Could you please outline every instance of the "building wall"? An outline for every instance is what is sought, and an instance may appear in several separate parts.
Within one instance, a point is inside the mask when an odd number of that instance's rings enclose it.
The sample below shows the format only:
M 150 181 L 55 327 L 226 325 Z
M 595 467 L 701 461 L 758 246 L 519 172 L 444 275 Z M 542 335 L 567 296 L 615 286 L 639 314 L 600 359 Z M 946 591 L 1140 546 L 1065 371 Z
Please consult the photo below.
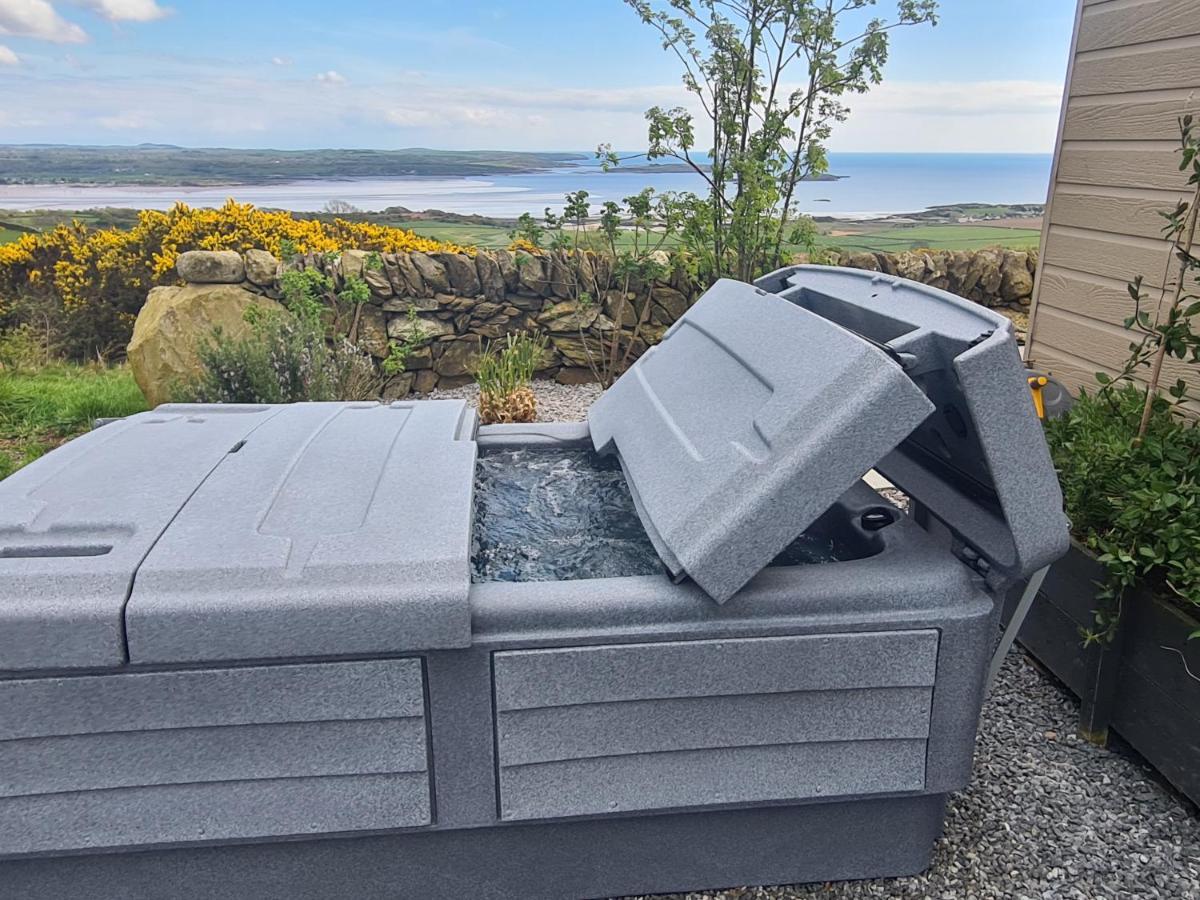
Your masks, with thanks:
M 1126 286 L 1136 275 L 1143 274 L 1151 312 L 1175 280 L 1175 265 L 1161 231 L 1165 223 L 1159 214 L 1190 194 L 1178 165 L 1178 117 L 1189 110 L 1200 120 L 1200 0 L 1080 0 L 1060 131 L 1047 206 L 1034 299 L 1028 359 L 1037 368 L 1051 372 L 1073 388 L 1095 384 L 1094 372 L 1117 369 L 1127 357 L 1131 336 L 1121 324 L 1134 308 Z

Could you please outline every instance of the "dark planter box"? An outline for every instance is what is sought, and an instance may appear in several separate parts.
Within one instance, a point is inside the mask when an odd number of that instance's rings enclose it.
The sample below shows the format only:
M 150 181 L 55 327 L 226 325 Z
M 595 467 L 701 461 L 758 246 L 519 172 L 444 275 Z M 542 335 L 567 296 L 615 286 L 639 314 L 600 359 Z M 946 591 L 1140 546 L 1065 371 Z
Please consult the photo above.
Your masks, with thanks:
M 1200 804 L 1200 639 L 1188 642 L 1189 635 L 1200 628 L 1197 618 L 1143 590 L 1126 599 L 1119 631 L 1111 644 L 1084 646 L 1081 629 L 1092 624 L 1097 582 L 1103 578 L 1103 568 L 1087 550 L 1074 543 L 1068 555 L 1051 568 L 1019 634 L 1021 644 L 1081 699 L 1080 734 L 1103 745 L 1111 726 L 1187 797 Z M 1007 621 L 1023 589 L 1019 586 L 1008 595 L 1004 616 Z

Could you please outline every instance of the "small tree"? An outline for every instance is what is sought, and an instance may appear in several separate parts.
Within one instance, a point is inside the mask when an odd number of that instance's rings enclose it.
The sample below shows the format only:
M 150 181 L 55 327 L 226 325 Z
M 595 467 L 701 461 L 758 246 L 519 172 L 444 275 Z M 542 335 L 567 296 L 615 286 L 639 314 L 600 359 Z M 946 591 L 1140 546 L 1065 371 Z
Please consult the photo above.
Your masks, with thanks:
M 597 382 L 607 389 L 628 367 L 643 346 L 652 311 L 651 294 L 653 283 L 669 274 L 666 248 L 672 245 L 681 227 L 681 207 L 674 194 L 658 194 L 650 187 L 624 199 L 623 205 L 612 201 L 603 202 L 595 230 L 589 229 L 590 202 L 587 190 L 567 193 L 562 214 L 555 214 L 547 207 L 543 226 L 535 226 L 531 216 L 523 216 L 514 240 L 538 245 L 548 234 L 550 249 L 562 252 L 571 263 L 567 290 L 579 308 L 578 339 L 588 366 Z M 585 314 L 596 310 L 597 303 L 612 322 L 608 327 L 588 330 Z M 597 265 L 586 254 L 597 249 L 606 259 L 606 264 Z
M 1193 253 L 1200 210 L 1200 140 L 1195 133 L 1191 114 L 1180 118 L 1180 171 L 1187 172 L 1192 198 L 1180 201 L 1174 209 L 1162 214 L 1166 222 L 1162 233 L 1172 242 L 1171 258 L 1174 262 L 1175 278 L 1164 277 L 1154 316 L 1142 307 L 1150 297 L 1143 291 L 1144 277 L 1139 274 L 1127 288 L 1135 304 L 1133 314 L 1125 320 L 1125 328 L 1140 332 L 1141 338 L 1130 345 L 1130 356 L 1115 379 L 1102 372 L 1095 375 L 1110 395 L 1114 386 L 1133 381 L 1136 375 L 1148 369 L 1143 409 L 1134 442 L 1140 444 L 1144 439 L 1154 412 L 1178 406 L 1190 398 L 1188 382 L 1181 378 L 1167 389 L 1167 397 L 1162 396 L 1161 383 L 1164 363 L 1168 357 L 1200 364 L 1200 334 L 1195 331 L 1194 322 L 1200 315 L 1200 295 L 1195 291 L 1200 281 L 1193 273 L 1200 271 L 1200 260 Z
M 803 236 L 792 234 L 799 217 L 794 202 L 797 184 L 828 171 L 825 141 L 849 112 L 841 98 L 862 93 L 881 81 L 892 28 L 936 22 L 936 0 L 898 0 L 893 21 L 873 17 L 858 27 L 853 19 L 877 0 L 625 0 L 662 37 L 663 45 L 683 64 L 683 84 L 697 99 L 704 113 L 701 125 L 687 109 L 654 107 L 647 112 L 650 159 L 670 157 L 682 161 L 705 180 L 708 196 L 681 195 L 687 217 L 682 238 L 713 277 L 731 276 L 748 281 L 781 263 L 785 244 L 799 242 Z M 608 166 L 621 162 L 608 144 L 597 151 Z M 698 140 L 709 143 L 708 164 L 696 157 Z

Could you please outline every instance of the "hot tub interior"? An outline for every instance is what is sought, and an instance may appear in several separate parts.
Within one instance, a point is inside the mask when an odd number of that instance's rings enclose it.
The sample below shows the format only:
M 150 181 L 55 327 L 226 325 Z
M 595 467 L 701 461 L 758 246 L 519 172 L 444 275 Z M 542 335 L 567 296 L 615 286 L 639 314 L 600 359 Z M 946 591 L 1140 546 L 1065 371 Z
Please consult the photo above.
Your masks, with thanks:
M 497 448 L 480 450 L 476 472 L 472 560 L 473 582 L 570 580 L 658 574 L 665 571 L 639 519 L 617 457 L 602 456 L 588 449 Z M 876 554 L 882 545 L 852 524 L 850 512 L 836 504 L 773 560 L 772 565 L 789 566 L 855 560 Z M 898 518 L 900 511 L 881 506 L 876 515 Z

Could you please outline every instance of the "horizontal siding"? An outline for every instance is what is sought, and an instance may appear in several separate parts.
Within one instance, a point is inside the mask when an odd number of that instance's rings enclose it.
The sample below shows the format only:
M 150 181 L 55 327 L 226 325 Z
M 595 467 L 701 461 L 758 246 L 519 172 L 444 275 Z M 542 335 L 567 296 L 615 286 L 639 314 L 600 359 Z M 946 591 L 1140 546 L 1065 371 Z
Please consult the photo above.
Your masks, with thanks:
M 1123 320 L 1134 311 L 1125 285 L 1141 274 L 1150 298 L 1144 309 L 1153 314 L 1163 302 L 1162 291 L 1173 287 L 1177 274 L 1169 243 L 1164 239 L 1162 214 L 1191 195 L 1178 162 L 1179 117 L 1200 107 L 1200 0 L 1081 0 L 1052 188 L 1046 214 L 1027 354 L 1030 363 L 1052 372 L 1073 390 L 1095 386 L 1096 371 L 1117 371 L 1128 357 L 1130 341 L 1138 336 L 1123 329 Z M 1169 361 L 1165 369 L 1172 380 L 1183 368 Z
M 1200 0 L 1141 0 L 1141 2 L 1116 2 L 1090 8 L 1086 11 L 1081 20 L 1077 46 L 1079 52 L 1130 45 L 1200 34 Z
M 938 639 L 936 630 L 662 643 L 627 646 L 498 652 L 494 658 L 501 817 L 517 820 L 923 789 Z
M 1114 371 L 1120 369 L 1130 353 L 1130 345 L 1137 337 L 1136 333 L 1126 331 L 1119 326 L 1087 319 L 1048 307 L 1039 312 L 1039 342 L 1044 346 L 1093 362 L 1088 375 L 1093 376 L 1096 371 Z M 1171 384 L 1179 377 L 1194 377 L 1194 372 L 1188 373 L 1188 367 L 1176 360 L 1169 359 L 1164 363 L 1162 384 Z
M 726 748 L 715 750 L 610 757 L 597 760 L 577 760 L 507 769 L 503 772 L 502 817 L 508 821 L 747 802 L 914 791 L 924 788 L 926 741 L 912 740 Z
M 1075 60 L 1071 85 L 1071 96 L 1187 88 L 1200 84 L 1200 35 L 1164 42 L 1103 50 L 1078 54 Z
M 1180 134 L 1179 119 L 1187 110 L 1196 108 L 1196 102 L 1193 98 L 1189 106 L 1190 90 L 1158 91 L 1147 94 L 1121 94 L 1082 98 L 1071 98 L 1066 109 L 1063 138 L 1067 141 L 1112 141 L 1125 140 L 1176 141 Z
M 1119 143 L 1112 147 L 1092 142 L 1064 143 L 1060 152 L 1057 183 L 1154 189 L 1175 191 L 1187 180 L 1179 171 L 1178 143 L 1173 141 Z
M 1175 278 L 1175 267 L 1171 263 L 1169 243 L 1149 239 L 1117 236 L 1098 231 L 1090 231 L 1050 225 L 1043 264 L 1098 275 L 1125 283 L 1133 280 L 1136 275 L 1142 275 L 1147 286 L 1160 286 L 1173 283 Z
M 428 753 L 422 666 L 417 659 L 0 681 L 0 854 L 195 840 L 247 838 L 430 824 Z
M 1173 208 L 1184 195 L 1165 192 L 1115 188 L 1081 188 L 1073 186 L 1059 186 L 1050 216 L 1051 224 L 1164 241 L 1162 229 L 1165 224 L 1162 213 Z
M 1091 361 L 1040 343 L 1030 358 L 1031 365 L 1039 371 L 1050 373 L 1076 395 L 1082 388 L 1094 393 L 1098 388 L 1094 373 L 1104 369 Z M 1196 418 L 1200 418 L 1200 404 L 1192 402 L 1183 406 L 1185 413 Z M 1141 384 L 1144 380 L 1138 379 Z
M 1042 274 L 1040 303 L 1046 307 L 1067 311 L 1096 320 L 1122 326 L 1125 319 L 1133 313 L 1134 305 L 1124 282 L 1046 265 Z M 1153 314 L 1159 301 L 1158 292 L 1149 292 L 1149 303 L 1142 307 Z

